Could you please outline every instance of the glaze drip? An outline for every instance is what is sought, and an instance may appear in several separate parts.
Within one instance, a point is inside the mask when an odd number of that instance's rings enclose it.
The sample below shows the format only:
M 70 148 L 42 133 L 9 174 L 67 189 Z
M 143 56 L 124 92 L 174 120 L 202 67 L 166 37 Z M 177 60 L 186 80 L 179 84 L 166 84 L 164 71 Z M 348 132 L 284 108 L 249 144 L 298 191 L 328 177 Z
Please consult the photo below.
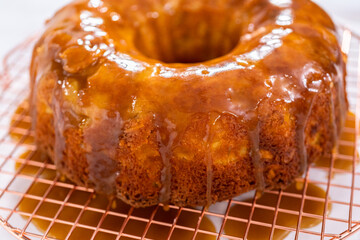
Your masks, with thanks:
M 299 173 L 303 174 L 306 170 L 308 165 L 307 151 L 305 143 L 305 133 L 304 133 L 306 125 L 306 121 L 308 116 L 299 116 L 297 119 L 297 123 L 298 125 L 296 131 L 296 142 L 298 151 L 299 159 Z
M 206 163 L 206 186 L 206 196 L 207 206 L 210 206 L 212 203 L 212 193 L 211 195 L 212 187 L 213 173 L 212 164 L 212 160 L 209 143 L 208 137 L 209 139 L 209 128 L 207 125 L 206 141 L 205 139 L 206 145 L 205 161 Z
M 206 197 L 207 207 L 209 206 L 213 203 L 212 194 L 213 172 L 213 161 L 211 153 L 212 152 L 211 148 L 211 144 L 213 139 L 213 127 L 221 116 L 221 115 L 210 113 L 208 117 L 208 121 L 206 125 L 205 131 L 205 135 L 203 139 L 203 140 L 205 144 L 205 156 L 204 160 L 206 167 Z
M 115 159 L 116 159 L 117 150 L 120 136 L 122 135 L 123 121 L 118 112 L 110 112 L 102 110 L 98 110 L 94 116 L 89 116 L 92 120 L 83 129 L 84 133 L 83 134 L 85 155 L 88 163 L 89 179 L 94 185 L 96 191 L 103 192 L 109 195 L 115 194 L 116 179 L 120 172 L 116 170 L 117 168 Z
M 53 106 L 54 114 L 54 127 L 55 131 L 54 156 L 54 162 L 57 168 L 61 171 L 65 169 L 64 162 L 63 162 L 65 147 L 65 143 L 66 143 L 64 135 L 65 125 L 63 108 L 64 109 L 62 105 L 63 102 L 62 97 L 61 86 L 58 82 L 57 84 L 54 88 L 53 95 L 54 96 L 52 106 Z
M 258 115 L 257 111 L 246 116 L 251 118 L 244 121 L 248 121 L 249 131 L 249 136 L 251 148 L 250 155 L 254 168 L 254 172 L 256 181 L 256 187 L 258 191 L 258 192 L 262 193 L 265 189 L 264 167 L 260 156 L 260 141 L 259 136 L 260 138 L 259 125 Z
M 166 125 L 166 129 L 169 137 L 168 140 L 167 144 L 164 144 L 161 134 L 160 130 L 158 130 L 162 128 L 159 125 L 156 133 L 157 141 L 159 145 L 159 150 L 163 164 L 163 168 L 161 171 L 161 177 L 162 187 L 160 191 L 159 198 L 159 202 L 166 204 L 168 204 L 171 198 L 171 164 L 172 150 L 174 143 L 175 140 L 177 136 L 176 127 L 170 120 L 166 119 L 164 121 Z

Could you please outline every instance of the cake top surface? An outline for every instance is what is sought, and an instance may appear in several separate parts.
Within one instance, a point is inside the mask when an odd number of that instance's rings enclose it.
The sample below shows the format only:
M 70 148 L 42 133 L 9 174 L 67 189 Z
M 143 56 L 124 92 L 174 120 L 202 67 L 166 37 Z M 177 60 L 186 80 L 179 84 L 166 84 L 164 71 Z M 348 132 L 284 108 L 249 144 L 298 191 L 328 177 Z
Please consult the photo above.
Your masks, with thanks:
M 291 104 L 302 101 L 320 90 L 324 84 L 335 76 L 342 76 L 337 67 L 342 61 L 333 23 L 319 7 L 307 0 L 289 0 L 217 1 L 182 1 L 181 6 L 178 1 L 169 1 L 165 4 L 155 1 L 93 1 L 77 1 L 61 10 L 48 24 L 48 28 L 41 42 L 49 47 L 42 56 L 55 60 L 53 67 L 64 70 L 59 73 L 64 81 L 62 85 L 64 92 L 76 92 L 78 104 L 84 108 L 95 105 L 100 109 L 104 109 L 118 111 L 123 118 L 131 118 L 137 111 L 164 112 L 168 113 L 172 111 L 187 113 L 227 112 L 243 117 L 248 111 L 253 111 L 262 99 L 269 98 Z

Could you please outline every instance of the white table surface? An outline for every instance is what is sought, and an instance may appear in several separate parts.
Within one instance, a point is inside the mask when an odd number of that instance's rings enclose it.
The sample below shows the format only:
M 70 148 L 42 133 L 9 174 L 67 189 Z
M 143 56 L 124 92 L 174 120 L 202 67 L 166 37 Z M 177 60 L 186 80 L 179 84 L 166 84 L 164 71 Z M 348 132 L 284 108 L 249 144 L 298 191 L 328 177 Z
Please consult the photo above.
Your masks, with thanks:
M 0 59 L 2 59 L 7 52 L 21 42 L 28 36 L 40 29 L 46 19 L 51 17 L 54 12 L 61 6 L 70 1 L 71 0 L 0 0 Z M 347 26 L 360 35 L 360 0 L 313 0 L 323 7 L 333 18 L 336 22 Z M 5 240 L 16 239 L 0 226 L 0 239 Z M 360 239 L 359 233 L 358 235 L 348 239 L 355 240 Z

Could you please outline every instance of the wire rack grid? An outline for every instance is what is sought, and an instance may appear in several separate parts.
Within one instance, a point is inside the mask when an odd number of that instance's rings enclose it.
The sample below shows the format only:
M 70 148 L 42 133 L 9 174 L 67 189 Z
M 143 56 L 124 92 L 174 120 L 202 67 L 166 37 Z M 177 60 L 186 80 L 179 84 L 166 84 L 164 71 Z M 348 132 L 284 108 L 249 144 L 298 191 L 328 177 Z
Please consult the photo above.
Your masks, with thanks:
M 3 71 L 0 76 L 0 224 L 18 239 L 197 239 L 344 239 L 359 233 L 360 225 L 360 169 L 358 165 L 360 110 L 360 38 L 347 29 L 340 26 L 340 35 L 343 52 L 347 55 L 348 63 L 347 89 L 351 113 L 349 113 L 337 153 L 325 162 L 309 166 L 303 177 L 296 180 L 296 184 L 286 190 L 267 190 L 260 199 L 255 198 L 256 192 L 251 192 L 230 200 L 215 204 L 207 208 L 193 208 L 170 206 L 167 211 L 161 204 L 151 208 L 135 209 L 117 200 L 110 200 L 100 195 L 96 195 L 93 190 L 77 186 L 57 175 L 55 167 L 51 161 L 38 152 L 32 140 L 34 134 L 30 128 L 30 118 L 28 114 L 28 106 L 24 100 L 29 94 L 28 65 L 35 36 L 12 50 L 3 62 Z

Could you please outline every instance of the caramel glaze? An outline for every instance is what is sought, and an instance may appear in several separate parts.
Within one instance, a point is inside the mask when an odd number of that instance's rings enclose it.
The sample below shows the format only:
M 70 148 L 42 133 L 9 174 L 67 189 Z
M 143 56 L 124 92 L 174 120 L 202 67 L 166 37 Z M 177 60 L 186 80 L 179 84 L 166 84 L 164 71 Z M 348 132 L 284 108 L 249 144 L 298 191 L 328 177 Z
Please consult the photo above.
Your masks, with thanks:
M 47 24 L 47 29 L 35 47 L 31 69 L 31 82 L 34 126 L 39 147 L 48 152 L 60 171 L 79 184 L 94 187 L 97 191 L 115 195 L 135 206 L 147 206 L 160 202 L 181 205 L 205 205 L 240 194 L 256 187 L 260 190 L 277 186 L 284 187 L 305 170 L 309 155 L 314 160 L 334 148 L 347 107 L 345 88 L 345 66 L 332 21 L 324 11 L 309 0 L 240 0 L 236 1 L 170 0 L 165 1 L 151 0 L 88 0 L 74 2 L 61 9 Z
M 155 211 L 155 206 L 132 210 L 132 216 L 144 218 L 150 218 L 153 213 L 155 213 L 153 220 L 168 224 L 173 224 L 176 219 L 176 225 L 194 228 L 197 226 L 200 214 L 188 211 L 182 211 L 178 217 L 178 209 L 171 208 L 170 210 L 166 211 L 161 208 Z M 60 212 L 56 219 L 69 222 L 73 222 L 79 217 L 79 224 L 90 226 L 98 226 L 101 217 L 101 213 L 91 210 L 86 210 L 82 213 L 80 213 L 81 208 L 65 206 Z M 89 201 L 88 206 L 99 210 L 106 211 L 110 201 L 107 196 L 101 195 L 95 195 L 89 200 L 90 193 L 76 190 L 71 195 L 67 202 L 76 205 L 82 205 Z M 47 237 L 58 239 L 66 239 L 72 225 L 55 223 L 50 228 L 50 222 L 39 218 L 32 218 L 30 223 L 43 233 L 47 232 Z M 20 162 L 16 162 L 14 169 L 24 175 L 28 175 L 34 177 L 39 173 L 38 177 L 42 179 L 52 180 L 57 176 L 53 170 L 47 169 L 39 172 L 39 168 L 32 165 L 25 165 Z M 146 227 L 147 222 L 130 219 L 121 233 L 141 237 Z M 109 213 L 102 223 L 100 228 L 119 232 L 124 222 L 124 218 Z M 151 224 L 146 235 L 146 239 L 167 239 L 170 229 L 159 224 Z M 36 211 L 36 215 L 49 218 L 54 218 L 59 209 L 60 205 L 44 201 Z M 33 213 L 40 202 L 32 198 L 24 197 L 19 204 L 17 209 L 24 213 Z M 68 239 L 72 240 L 83 239 L 91 239 L 94 233 L 91 229 L 76 226 L 73 230 Z M 46 197 L 53 200 L 64 201 L 70 190 L 59 186 L 53 186 Z M 26 192 L 30 196 L 35 196 L 42 197 L 49 188 L 49 185 L 42 182 L 34 182 Z M 115 198 L 111 204 L 111 212 L 124 215 L 129 214 L 130 206 Z M 171 233 L 171 239 L 178 240 L 193 239 L 194 232 L 177 228 Z M 44 163 L 47 158 L 42 153 L 38 152 L 26 151 L 18 158 L 23 159 L 31 159 L 32 161 Z M 210 232 L 217 232 L 213 223 L 205 214 L 202 219 L 199 229 Z M 100 232 L 96 234 L 96 239 L 107 240 L 113 240 L 117 237 L 112 234 L 107 234 Z M 215 236 L 201 233 L 197 233 L 197 239 L 212 240 L 216 239 Z M 20 215 L 27 220 L 29 217 L 25 215 Z
M 306 198 L 302 204 L 302 197 L 304 184 L 301 182 L 297 182 L 284 189 L 285 194 L 295 194 L 291 196 L 287 195 L 281 197 L 279 207 L 282 210 L 298 212 L 303 204 L 303 212 L 319 216 L 321 218 L 306 217 L 302 215 L 301 222 L 301 229 L 306 229 L 314 227 L 320 224 L 322 221 L 321 217 L 325 210 L 325 206 L 326 192 L 320 187 L 311 183 L 308 184 L 306 192 L 307 196 L 318 198 L 316 201 Z M 256 207 L 253 213 L 251 213 L 251 205 L 239 204 L 234 204 L 229 210 L 229 216 L 248 220 L 251 214 L 251 220 L 255 222 L 264 223 L 271 225 L 276 217 L 275 225 L 291 228 L 296 228 L 300 217 L 296 214 L 286 213 L 280 210 L 275 217 L 274 211 L 259 207 Z M 287 230 L 274 229 L 273 235 L 271 235 L 271 228 L 255 224 L 251 224 L 246 239 L 252 240 L 267 239 L 284 239 L 292 232 Z M 245 238 L 245 234 L 247 230 L 247 222 L 245 222 L 234 220 L 227 220 L 223 231 L 228 235 L 234 237 Z M 267 206 L 276 209 L 278 198 L 278 194 L 269 193 L 265 193 L 255 202 L 259 206 Z M 332 204 L 328 204 L 326 215 L 330 213 L 332 208 Z M 241 200 L 250 204 L 254 201 L 252 198 Z

